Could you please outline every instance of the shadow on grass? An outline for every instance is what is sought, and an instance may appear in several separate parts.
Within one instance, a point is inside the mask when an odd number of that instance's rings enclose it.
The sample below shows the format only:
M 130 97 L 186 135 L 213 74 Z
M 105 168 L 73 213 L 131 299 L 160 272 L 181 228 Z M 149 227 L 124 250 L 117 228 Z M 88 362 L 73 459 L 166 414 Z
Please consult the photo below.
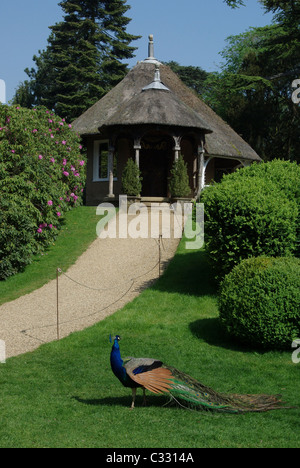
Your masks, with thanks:
M 76 400 L 79 403 L 91 406 L 121 406 L 130 409 L 132 401 L 131 395 L 127 396 L 117 397 L 109 397 L 97 399 L 84 399 L 77 396 L 73 396 L 72 399 Z M 147 402 L 146 407 L 161 407 L 166 406 L 170 407 L 169 400 L 164 396 L 151 396 L 147 395 Z M 143 396 L 137 396 L 135 404 L 136 407 L 143 407 Z
M 250 347 L 240 342 L 236 339 L 228 334 L 221 324 L 218 318 L 207 318 L 197 320 L 189 324 L 190 330 L 194 336 L 200 340 L 202 340 L 211 345 L 230 350 L 245 353 L 249 352 L 250 353 L 263 354 L 269 351 L 260 348 Z
M 168 267 L 165 273 L 152 287 L 153 289 L 165 292 L 178 293 L 191 296 L 202 297 L 211 297 L 216 299 L 218 295 L 218 284 L 214 278 L 207 254 L 204 249 L 197 251 L 184 251 L 177 253 Z M 190 330 L 195 337 L 211 345 L 241 352 L 246 352 L 251 350 L 229 336 L 222 326 L 218 318 L 214 317 L 210 318 L 201 318 L 189 324 Z
M 239 351 L 246 351 L 238 343 L 234 343 L 231 337 L 230 338 L 223 328 L 218 318 L 208 318 L 196 320 L 188 325 L 192 334 L 200 340 L 202 340 L 211 345 L 227 349 Z
M 201 296 L 216 295 L 218 287 L 213 277 L 206 252 L 203 250 L 198 250 L 200 251 L 184 252 L 178 253 L 172 260 L 167 269 L 166 273 L 154 284 L 153 289 L 161 291 L 177 293 L 188 295 Z

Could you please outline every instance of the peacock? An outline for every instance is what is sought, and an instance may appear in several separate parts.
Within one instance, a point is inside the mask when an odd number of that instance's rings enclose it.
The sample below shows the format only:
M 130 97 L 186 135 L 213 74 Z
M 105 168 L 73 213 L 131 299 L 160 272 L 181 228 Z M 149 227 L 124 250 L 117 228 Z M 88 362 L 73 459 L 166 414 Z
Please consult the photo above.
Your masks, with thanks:
M 211 410 L 219 412 L 234 413 L 261 412 L 284 408 L 279 395 L 274 396 L 270 395 L 254 395 L 222 394 L 217 392 L 201 383 L 185 373 L 180 371 L 173 367 L 165 365 L 160 360 L 148 358 L 129 358 L 122 360 L 119 343 L 121 337 L 118 335 L 112 339 L 110 335 L 110 342 L 113 343 L 110 358 L 112 371 L 124 386 L 132 389 L 132 400 L 131 409 L 134 409 L 137 390 L 140 387 L 143 391 L 145 405 L 145 391 L 146 389 L 155 394 L 165 394 L 170 396 L 174 401 L 187 408 L 203 410 Z

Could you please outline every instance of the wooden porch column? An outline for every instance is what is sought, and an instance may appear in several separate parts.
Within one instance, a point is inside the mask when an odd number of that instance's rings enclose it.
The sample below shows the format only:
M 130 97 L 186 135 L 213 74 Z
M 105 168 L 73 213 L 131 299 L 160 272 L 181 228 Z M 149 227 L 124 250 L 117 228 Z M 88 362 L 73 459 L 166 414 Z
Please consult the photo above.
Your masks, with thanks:
M 137 163 L 138 169 L 140 166 L 140 158 L 141 142 L 141 138 L 139 137 L 134 140 L 135 159 L 136 165 Z
M 113 171 L 114 165 L 114 152 L 115 148 L 110 144 L 109 146 L 108 159 L 108 163 L 109 183 L 109 192 L 108 197 L 110 198 L 114 198 L 115 196 L 113 192 L 114 180 L 114 175 Z
M 180 143 L 181 141 L 181 137 L 172 135 L 174 136 L 173 137 L 175 144 L 174 150 L 175 154 L 174 158 L 175 162 L 178 161 L 180 152 L 181 151 L 181 147 Z
M 205 169 L 204 156 L 205 152 L 203 142 L 198 147 L 198 185 L 196 198 L 198 199 L 204 187 L 205 183 Z

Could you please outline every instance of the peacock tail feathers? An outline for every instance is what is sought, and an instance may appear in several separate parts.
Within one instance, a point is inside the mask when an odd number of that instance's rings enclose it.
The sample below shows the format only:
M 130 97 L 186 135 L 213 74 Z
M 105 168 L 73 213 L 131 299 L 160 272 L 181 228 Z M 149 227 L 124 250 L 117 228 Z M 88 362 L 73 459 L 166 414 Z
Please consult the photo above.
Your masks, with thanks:
M 172 374 L 172 385 L 168 392 L 174 400 L 182 406 L 202 410 L 212 410 L 220 412 L 234 413 L 257 412 L 261 412 L 283 408 L 280 396 L 264 395 L 254 395 L 224 394 L 216 392 L 211 388 L 204 385 L 190 376 L 172 367 L 165 366 Z

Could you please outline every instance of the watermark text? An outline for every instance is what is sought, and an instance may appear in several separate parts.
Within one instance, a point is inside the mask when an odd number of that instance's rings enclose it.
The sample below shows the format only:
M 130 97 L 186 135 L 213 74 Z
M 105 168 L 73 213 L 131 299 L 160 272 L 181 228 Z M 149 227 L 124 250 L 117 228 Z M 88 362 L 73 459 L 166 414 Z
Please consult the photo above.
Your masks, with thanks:
M 0 364 L 5 364 L 6 362 L 6 346 L 5 342 L 6 341 L 0 340 Z
M 292 94 L 292 99 L 293 103 L 298 104 L 300 103 L 300 79 L 295 79 L 292 84 L 292 88 L 296 88 L 296 89 Z
M 181 239 L 184 234 L 186 241 L 185 245 L 187 250 L 197 250 L 204 246 L 204 204 L 200 203 L 176 203 L 172 204 L 164 203 L 151 203 L 149 207 L 143 203 L 139 202 L 128 204 L 127 196 L 119 196 L 119 211 L 117 220 L 115 206 L 110 203 L 102 203 L 97 207 L 96 214 L 103 217 L 98 223 L 96 229 L 98 238 L 125 239 L 129 238 L 136 239 L 140 238 L 145 239 L 151 238 L 157 240 L 160 236 L 164 239 Z
M 297 348 L 292 354 L 292 362 L 295 364 L 299 364 L 300 362 L 300 339 L 295 339 L 292 344 L 292 348 Z

